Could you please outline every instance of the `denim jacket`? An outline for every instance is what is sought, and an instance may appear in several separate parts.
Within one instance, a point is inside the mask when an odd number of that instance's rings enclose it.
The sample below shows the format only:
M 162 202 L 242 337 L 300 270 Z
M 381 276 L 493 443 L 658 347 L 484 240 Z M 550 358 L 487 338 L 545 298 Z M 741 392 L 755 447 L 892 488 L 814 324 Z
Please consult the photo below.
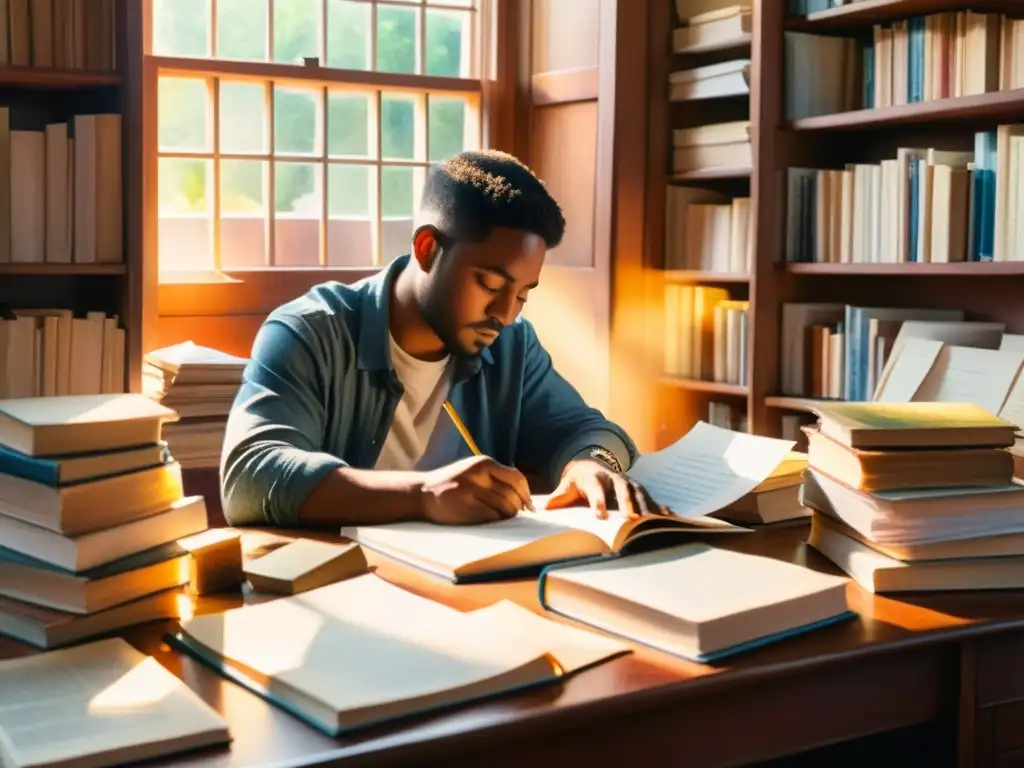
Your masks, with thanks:
M 227 426 L 221 461 L 221 492 L 225 516 L 231 524 L 295 526 L 305 499 L 324 476 L 339 467 L 373 468 L 382 448 L 403 389 L 390 360 L 388 312 L 392 283 L 410 258 L 401 256 L 378 274 L 353 284 L 323 283 L 271 313 L 258 332 Z M 483 453 L 556 486 L 565 465 L 589 446 L 600 445 L 613 453 L 627 469 L 638 458 L 635 446 L 625 432 L 583 401 L 579 394 L 554 368 L 530 323 L 521 316 L 476 358 L 458 360 L 449 399 Z

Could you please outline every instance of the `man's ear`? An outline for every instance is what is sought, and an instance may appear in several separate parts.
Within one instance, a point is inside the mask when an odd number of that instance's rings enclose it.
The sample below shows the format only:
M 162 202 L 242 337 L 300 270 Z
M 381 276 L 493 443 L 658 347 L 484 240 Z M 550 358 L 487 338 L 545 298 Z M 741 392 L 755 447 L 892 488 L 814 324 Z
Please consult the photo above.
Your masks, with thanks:
M 425 225 L 418 228 L 413 235 L 413 255 L 424 272 L 429 271 L 433 265 L 439 250 L 439 246 L 434 227 Z

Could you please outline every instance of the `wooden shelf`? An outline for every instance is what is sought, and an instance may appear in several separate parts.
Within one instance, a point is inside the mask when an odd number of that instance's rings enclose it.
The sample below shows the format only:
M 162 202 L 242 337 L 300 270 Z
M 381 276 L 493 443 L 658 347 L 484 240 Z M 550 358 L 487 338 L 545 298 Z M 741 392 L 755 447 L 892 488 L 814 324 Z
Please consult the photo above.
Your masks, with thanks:
M 657 270 L 668 283 L 720 283 L 745 284 L 749 282 L 749 275 L 738 273 L 724 273 L 695 270 Z
M 884 276 L 957 276 L 961 277 L 1014 276 L 1024 276 L 1024 261 L 999 262 L 919 263 L 915 262 L 905 263 L 787 263 L 779 265 L 783 271 L 794 274 L 807 275 Z
M 0 87 L 23 87 L 55 89 L 86 88 L 108 85 L 118 85 L 124 81 L 118 73 L 83 70 L 70 70 L 36 67 L 0 66 Z
M 750 168 L 711 168 L 672 174 L 670 177 L 670 182 L 691 182 L 715 180 L 722 179 L 749 179 L 752 172 Z
M 741 50 L 750 47 L 752 43 L 752 36 L 749 32 L 739 37 L 724 41 L 707 44 L 696 45 L 680 50 L 673 50 L 673 55 L 684 56 L 691 56 L 721 51 Z
M 741 397 L 746 397 L 749 389 L 745 386 L 711 381 L 695 380 L 669 376 L 664 376 L 659 379 L 660 384 L 692 392 L 701 392 L 726 396 Z
M 1011 90 L 947 99 L 930 100 L 912 104 L 861 110 L 803 118 L 788 124 L 792 131 L 864 130 L 886 126 L 981 120 L 996 122 L 1018 122 L 1024 106 L 1024 89 Z
M 818 404 L 832 401 L 815 398 L 808 398 L 789 396 L 769 396 L 765 398 L 765 407 L 778 409 L 800 411 L 815 412 Z
M 113 264 L 109 263 L 87 264 L 50 264 L 2 263 L 0 267 L 0 275 L 72 276 L 107 275 L 122 275 L 126 273 L 126 267 L 124 263 Z
M 959 2 L 955 0 L 860 0 L 856 2 L 814 13 L 801 17 L 792 17 L 786 20 L 786 28 L 796 30 L 816 30 L 864 27 L 896 19 L 935 13 L 947 12 L 969 8 L 974 11 L 983 11 L 997 13 L 1006 12 L 1006 0 L 975 0 L 971 2 Z

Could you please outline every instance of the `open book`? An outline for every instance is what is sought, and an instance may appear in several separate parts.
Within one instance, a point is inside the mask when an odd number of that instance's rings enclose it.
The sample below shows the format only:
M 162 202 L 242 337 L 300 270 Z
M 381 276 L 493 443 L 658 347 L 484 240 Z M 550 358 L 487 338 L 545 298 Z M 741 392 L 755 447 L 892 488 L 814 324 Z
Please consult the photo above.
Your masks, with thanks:
M 419 521 L 372 526 L 342 527 L 341 534 L 370 549 L 457 582 L 505 577 L 557 562 L 603 556 L 617 556 L 631 544 L 655 534 L 693 535 L 745 532 L 749 530 L 709 516 L 735 502 L 763 483 L 789 456 L 793 442 L 734 432 L 699 422 L 689 433 L 670 447 L 641 457 L 628 474 L 646 487 L 655 501 L 671 510 L 671 515 L 648 515 L 630 520 L 610 509 L 607 519 L 599 519 L 589 507 L 544 510 L 547 497 L 534 496 L 535 513 L 525 511 L 510 519 L 473 526 L 441 526 Z
M 154 658 L 141 653 L 121 638 L 111 638 L 57 651 L 0 661 L 0 764 L 8 768 L 125 765 L 230 742 L 231 738 L 226 720 Z
M 550 621 L 506 600 L 467 614 L 394 586 L 371 573 L 288 597 L 182 621 L 180 633 L 168 640 L 274 704 L 332 736 L 393 720 L 557 681 L 579 670 L 631 651 L 623 642 Z

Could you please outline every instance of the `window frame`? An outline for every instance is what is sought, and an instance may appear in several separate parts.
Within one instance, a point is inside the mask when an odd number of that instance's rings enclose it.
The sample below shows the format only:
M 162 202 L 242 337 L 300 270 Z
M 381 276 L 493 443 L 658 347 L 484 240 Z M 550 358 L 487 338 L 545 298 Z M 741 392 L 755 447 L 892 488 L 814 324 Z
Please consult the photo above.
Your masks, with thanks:
M 264 315 L 320 282 L 337 281 L 349 284 L 378 272 L 397 254 L 381 254 L 383 264 L 349 267 L 317 266 L 272 266 L 177 273 L 173 282 L 161 281 L 158 257 L 158 141 L 157 86 L 160 75 L 177 75 L 209 79 L 252 80 L 312 87 L 338 86 L 374 92 L 410 92 L 422 95 L 458 96 L 476 104 L 480 147 L 508 149 L 512 131 L 510 124 L 516 109 L 516 64 L 509 56 L 517 35 L 510 6 L 517 0 L 474 0 L 471 48 L 478 77 L 456 78 L 305 66 L 297 64 L 164 56 L 152 53 L 153 0 L 143 0 L 143 49 L 142 86 L 144 229 L 143 257 L 149 290 L 156 293 L 158 317 L 221 317 L 227 315 Z M 407 3 L 418 8 L 427 4 L 423 0 Z M 217 0 L 211 0 L 211 10 L 215 20 Z M 219 246 L 214 223 L 214 248 Z M 215 223 L 219 212 L 211 211 Z

